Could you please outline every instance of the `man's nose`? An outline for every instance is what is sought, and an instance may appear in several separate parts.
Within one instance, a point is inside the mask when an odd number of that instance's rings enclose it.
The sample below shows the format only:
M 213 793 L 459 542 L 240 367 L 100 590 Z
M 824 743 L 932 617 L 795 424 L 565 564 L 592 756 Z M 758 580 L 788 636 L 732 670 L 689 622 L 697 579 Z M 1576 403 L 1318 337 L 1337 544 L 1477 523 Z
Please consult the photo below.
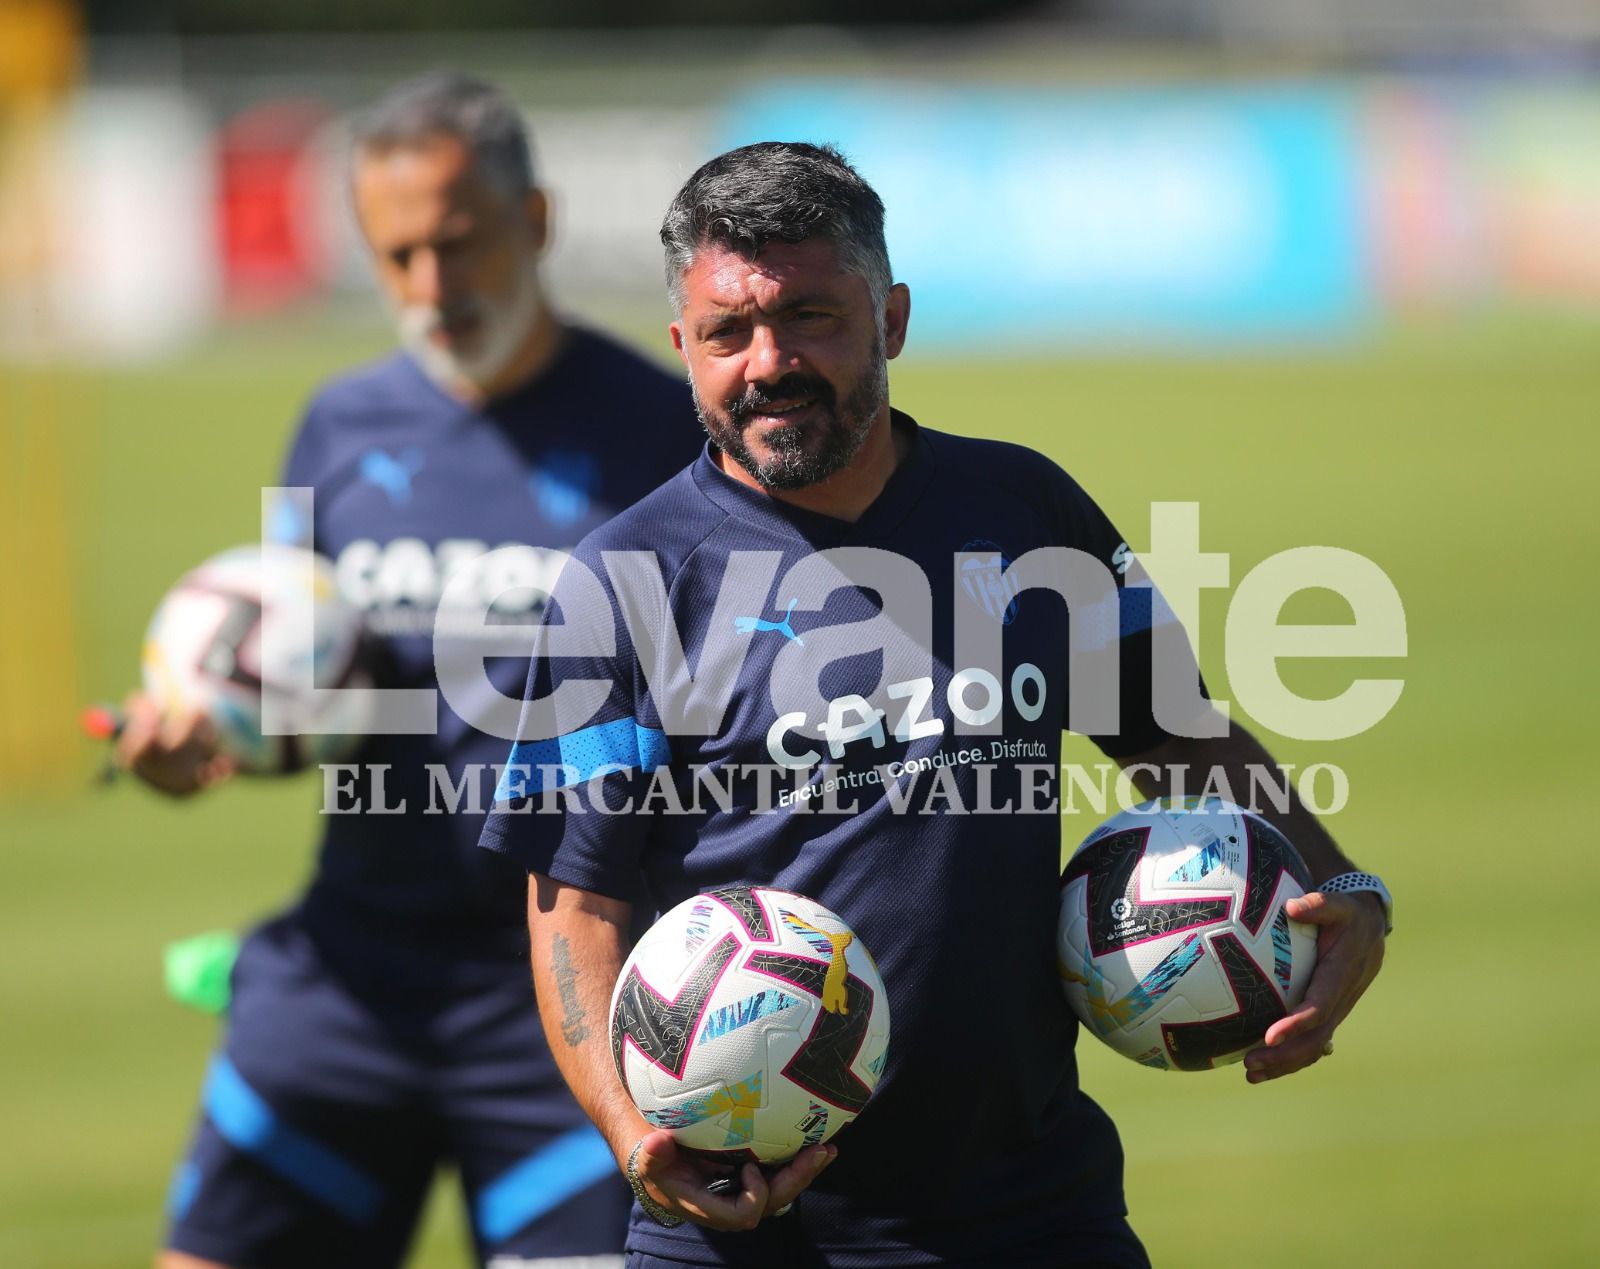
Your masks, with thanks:
M 750 383 L 772 383 L 799 367 L 799 358 L 784 349 L 775 329 L 769 325 L 760 322 L 753 330 L 746 365 L 745 379 Z
M 439 307 L 443 300 L 443 280 L 438 253 L 430 249 L 414 250 L 407 264 L 406 282 L 407 298 L 413 303 Z

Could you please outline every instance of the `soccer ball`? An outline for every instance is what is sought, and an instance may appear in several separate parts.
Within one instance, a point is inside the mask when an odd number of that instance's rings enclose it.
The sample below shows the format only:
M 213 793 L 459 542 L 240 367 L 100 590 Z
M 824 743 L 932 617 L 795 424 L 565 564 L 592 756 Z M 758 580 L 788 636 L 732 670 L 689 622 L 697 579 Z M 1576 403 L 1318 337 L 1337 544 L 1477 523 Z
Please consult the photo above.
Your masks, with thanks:
M 861 1112 L 883 1073 L 889 1035 L 889 1009 L 883 985 L 869 952 L 836 914 L 801 895 L 763 887 L 734 887 L 695 896 L 668 912 L 643 936 L 624 966 L 611 1001 L 611 1044 L 617 1073 L 644 1118 L 692 1149 L 726 1158 L 776 1162 L 790 1159 L 806 1145 L 826 1141 Z
M 1293 845 L 1261 817 L 1217 798 L 1194 798 L 1176 802 L 1151 801 L 1109 818 L 1078 847 L 1063 874 L 1058 937 L 1059 968 L 1067 998 L 1078 1018 L 1112 1049 L 1142 1064 L 1160 1069 L 1202 1070 L 1237 1061 L 1302 999 L 1316 959 L 1315 930 L 1286 916 L 1285 903 L 1311 889 L 1310 875 Z
M 230 549 L 208 560 L 182 578 L 162 600 L 150 622 L 143 645 L 143 690 L 168 712 L 202 711 L 216 727 L 219 747 L 249 773 L 280 773 L 343 756 L 358 742 L 370 719 L 363 699 L 349 694 L 305 694 L 296 680 L 309 662 L 317 688 L 368 687 L 372 680 L 363 665 L 363 627 L 360 612 L 340 598 L 328 560 L 296 546 L 260 545 Z M 295 735 L 262 734 L 262 701 L 269 694 L 282 707 Z M 284 613 L 286 638 L 262 644 L 262 618 L 268 607 Z M 310 593 L 301 585 L 309 561 Z

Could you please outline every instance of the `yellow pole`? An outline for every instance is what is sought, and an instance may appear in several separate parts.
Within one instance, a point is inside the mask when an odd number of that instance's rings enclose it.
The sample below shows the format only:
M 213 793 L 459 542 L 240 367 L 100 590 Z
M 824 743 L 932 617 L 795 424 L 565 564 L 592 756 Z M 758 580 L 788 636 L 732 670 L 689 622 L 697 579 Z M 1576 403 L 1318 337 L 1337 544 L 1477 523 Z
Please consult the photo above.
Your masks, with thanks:
M 80 70 L 81 32 L 76 6 L 63 0 L 0 0 L 0 292 L 9 298 L 0 315 L 0 369 L 6 382 L 0 394 L 0 697 L 0 797 L 58 787 L 81 771 L 82 745 L 73 722 L 79 702 L 79 653 L 71 581 L 74 488 L 68 471 L 70 433 L 68 373 L 63 367 L 23 364 L 25 359 L 51 356 L 52 265 L 58 246 L 53 237 L 56 120 Z

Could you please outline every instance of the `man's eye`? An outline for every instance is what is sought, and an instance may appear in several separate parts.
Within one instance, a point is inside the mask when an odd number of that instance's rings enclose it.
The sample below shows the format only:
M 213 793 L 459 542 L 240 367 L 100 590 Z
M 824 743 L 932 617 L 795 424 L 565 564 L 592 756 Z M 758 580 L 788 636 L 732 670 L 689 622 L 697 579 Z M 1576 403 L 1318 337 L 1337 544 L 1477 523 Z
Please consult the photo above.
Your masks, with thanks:
M 411 256 L 411 248 L 400 248 L 390 252 L 390 259 L 396 267 L 402 270 L 407 269 Z

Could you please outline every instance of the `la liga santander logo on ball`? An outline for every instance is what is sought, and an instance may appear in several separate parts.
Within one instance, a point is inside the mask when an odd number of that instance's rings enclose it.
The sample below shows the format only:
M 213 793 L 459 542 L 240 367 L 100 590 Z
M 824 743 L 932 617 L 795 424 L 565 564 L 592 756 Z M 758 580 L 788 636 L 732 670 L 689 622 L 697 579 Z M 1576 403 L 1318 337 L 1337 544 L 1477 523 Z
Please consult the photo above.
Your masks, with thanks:
M 1075 852 L 1063 874 L 1058 939 L 1059 968 L 1068 1002 L 1082 1024 L 1118 1053 L 1159 1070 L 1205 1070 L 1237 1061 L 1302 1000 L 1316 960 L 1315 928 L 1289 919 L 1284 905 L 1312 889 L 1309 871 L 1292 843 L 1262 817 L 1214 797 L 1148 803 L 1117 814 L 1098 827 Z
M 643 1118 L 697 1152 L 734 1161 L 783 1162 L 806 1146 L 828 1140 L 859 1114 L 879 1082 L 887 1056 L 890 1014 L 882 981 L 867 949 L 837 914 L 804 896 L 764 887 L 731 887 L 692 897 L 663 915 L 642 938 L 622 968 L 611 1002 L 611 1044 L 616 1071 Z

